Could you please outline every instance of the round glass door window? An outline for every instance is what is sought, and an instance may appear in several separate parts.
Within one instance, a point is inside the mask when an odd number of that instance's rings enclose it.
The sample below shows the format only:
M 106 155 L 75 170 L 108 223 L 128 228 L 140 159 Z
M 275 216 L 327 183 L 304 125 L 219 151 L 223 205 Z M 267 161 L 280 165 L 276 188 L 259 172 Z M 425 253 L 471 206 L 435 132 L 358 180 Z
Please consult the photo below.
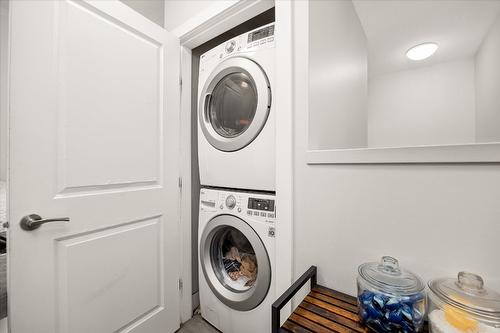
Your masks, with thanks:
M 251 77 L 244 73 L 232 73 L 222 78 L 212 91 L 209 106 L 209 119 L 214 130 L 223 137 L 228 138 L 233 138 L 241 134 L 248 129 L 254 118 L 257 107 L 258 95 L 254 82 Z
M 233 309 L 247 311 L 256 307 L 263 301 L 267 294 L 271 283 L 271 269 L 270 260 L 263 242 L 252 227 L 240 218 L 230 215 L 219 215 L 209 221 L 200 238 L 200 262 L 205 280 L 213 293 L 223 303 Z
M 222 151 L 236 151 L 249 145 L 259 134 L 264 127 L 271 109 L 271 86 L 265 73 L 259 65 L 250 59 L 239 57 L 233 57 L 225 60 L 217 66 L 206 80 L 200 94 L 199 107 L 199 123 L 206 140 L 215 148 Z
M 258 264 L 254 249 L 247 238 L 237 229 L 229 226 L 220 230 L 214 237 L 212 241 L 211 252 L 211 260 L 214 271 L 220 283 L 230 290 L 237 292 L 245 291 L 251 288 L 255 284 L 258 274 Z

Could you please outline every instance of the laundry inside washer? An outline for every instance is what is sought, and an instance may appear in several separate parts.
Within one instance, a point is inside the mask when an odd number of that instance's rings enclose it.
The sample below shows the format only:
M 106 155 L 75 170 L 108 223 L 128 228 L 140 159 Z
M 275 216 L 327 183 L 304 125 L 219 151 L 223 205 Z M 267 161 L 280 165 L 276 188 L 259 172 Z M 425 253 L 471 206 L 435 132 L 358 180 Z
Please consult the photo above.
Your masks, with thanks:
M 211 256 L 216 275 L 221 283 L 227 287 L 235 291 L 245 291 L 251 288 L 254 284 L 257 278 L 258 272 L 258 264 L 254 250 L 247 238 L 237 229 L 229 226 L 220 230 L 213 240 Z

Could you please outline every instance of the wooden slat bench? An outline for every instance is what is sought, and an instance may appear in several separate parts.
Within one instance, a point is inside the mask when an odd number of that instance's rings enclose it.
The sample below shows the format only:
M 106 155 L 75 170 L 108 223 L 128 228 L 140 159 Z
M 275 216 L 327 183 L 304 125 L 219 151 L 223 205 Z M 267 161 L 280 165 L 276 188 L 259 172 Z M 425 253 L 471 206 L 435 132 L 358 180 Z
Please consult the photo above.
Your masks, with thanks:
M 309 333 L 313 332 L 322 333 L 367 333 L 372 331 L 361 324 L 358 317 L 357 301 L 355 297 L 340 292 L 318 285 L 316 275 L 318 270 L 313 266 L 305 273 L 272 305 L 272 333 Z M 280 328 L 280 311 L 291 299 L 310 279 L 311 283 L 311 290 L 305 298 Z M 427 328 L 423 331 L 427 333 Z

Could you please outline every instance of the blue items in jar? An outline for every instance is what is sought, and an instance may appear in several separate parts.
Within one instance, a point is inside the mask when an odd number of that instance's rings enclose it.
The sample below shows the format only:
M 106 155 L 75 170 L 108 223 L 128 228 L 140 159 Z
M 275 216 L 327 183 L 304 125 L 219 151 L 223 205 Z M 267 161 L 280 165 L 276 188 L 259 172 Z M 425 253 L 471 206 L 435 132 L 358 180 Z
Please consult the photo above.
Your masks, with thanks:
M 385 255 L 379 263 L 365 263 L 358 268 L 359 275 L 357 280 L 358 290 L 359 315 L 362 322 L 374 331 L 381 333 L 390 332 L 414 333 L 423 331 L 424 318 L 426 307 L 425 285 L 419 277 L 408 271 L 400 268 L 397 259 Z

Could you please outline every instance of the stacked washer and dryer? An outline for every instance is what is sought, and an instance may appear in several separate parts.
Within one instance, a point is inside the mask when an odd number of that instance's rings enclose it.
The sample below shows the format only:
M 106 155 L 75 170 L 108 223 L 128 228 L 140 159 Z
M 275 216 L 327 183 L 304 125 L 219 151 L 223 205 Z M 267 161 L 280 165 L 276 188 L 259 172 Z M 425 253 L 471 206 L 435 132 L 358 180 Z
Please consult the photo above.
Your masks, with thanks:
M 200 306 L 202 317 L 223 333 L 240 333 L 271 332 L 271 305 L 275 297 L 274 285 L 275 251 L 275 115 L 272 101 L 275 61 L 274 22 L 238 36 L 212 49 L 200 57 L 198 120 L 198 147 L 201 190 L 200 195 L 199 236 L 199 274 Z

